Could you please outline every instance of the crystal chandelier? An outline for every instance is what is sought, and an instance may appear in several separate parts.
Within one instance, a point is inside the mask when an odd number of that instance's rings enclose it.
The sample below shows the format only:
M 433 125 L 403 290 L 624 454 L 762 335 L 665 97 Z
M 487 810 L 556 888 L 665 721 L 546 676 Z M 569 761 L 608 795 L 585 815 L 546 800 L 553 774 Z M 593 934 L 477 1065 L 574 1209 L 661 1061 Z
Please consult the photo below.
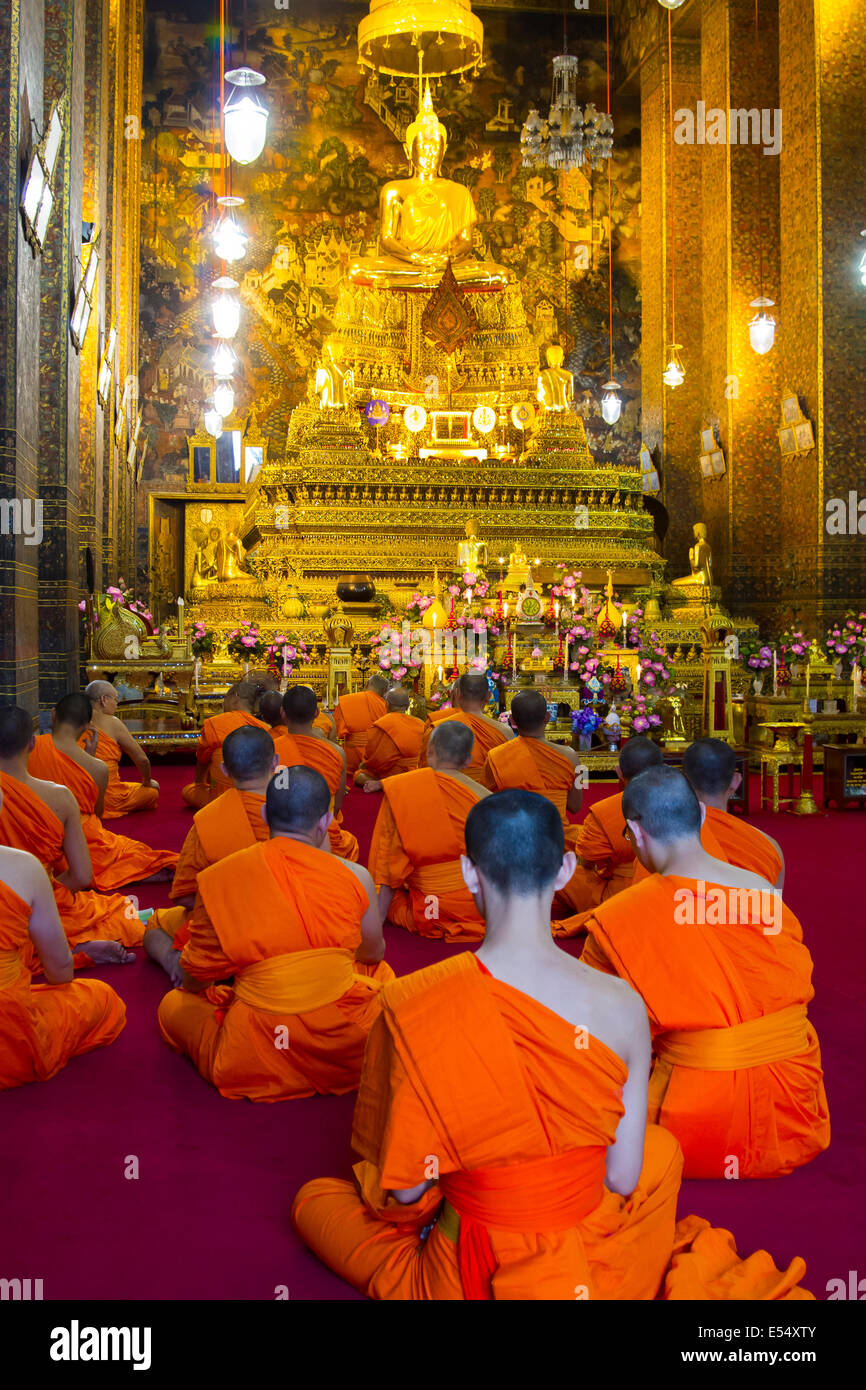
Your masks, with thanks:
M 577 104 L 578 57 L 563 53 L 553 59 L 553 83 L 551 104 L 547 120 L 543 120 L 537 108 L 531 109 L 521 131 L 522 164 L 524 168 L 549 168 L 566 172 L 586 164 L 591 168 L 603 159 L 610 159 L 613 145 L 613 121 L 609 114 L 599 112 L 593 103 L 588 103 L 584 111 Z

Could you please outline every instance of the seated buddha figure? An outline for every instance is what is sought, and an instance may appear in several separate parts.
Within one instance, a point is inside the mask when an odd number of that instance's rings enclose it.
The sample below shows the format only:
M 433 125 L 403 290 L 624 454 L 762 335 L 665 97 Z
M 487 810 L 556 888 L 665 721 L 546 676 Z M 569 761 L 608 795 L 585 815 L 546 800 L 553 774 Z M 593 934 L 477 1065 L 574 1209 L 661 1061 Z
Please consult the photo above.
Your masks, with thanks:
M 693 527 L 694 544 L 689 550 L 690 574 L 673 580 L 671 584 L 675 587 L 697 585 L 713 587 L 712 558 L 712 550 L 707 538 L 707 527 L 703 522 L 696 522 Z
M 447 143 L 447 132 L 434 113 L 428 84 L 416 118 L 407 129 L 404 149 L 414 171 L 411 177 L 388 182 L 380 192 L 380 229 L 377 256 L 360 257 L 350 264 L 349 275 L 354 284 L 381 289 L 432 289 L 438 284 L 449 260 L 455 277 L 463 290 L 495 290 L 507 284 L 511 278 L 505 267 L 476 259 L 472 254 L 473 227 L 478 215 L 467 187 L 439 175 Z

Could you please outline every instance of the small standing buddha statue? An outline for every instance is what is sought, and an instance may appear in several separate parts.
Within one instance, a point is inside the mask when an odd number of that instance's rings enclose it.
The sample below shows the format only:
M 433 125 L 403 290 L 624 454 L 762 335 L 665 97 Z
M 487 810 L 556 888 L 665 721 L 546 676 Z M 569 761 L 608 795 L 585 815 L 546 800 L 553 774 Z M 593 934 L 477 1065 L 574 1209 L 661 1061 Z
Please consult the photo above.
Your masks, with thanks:
M 574 381 L 572 373 L 563 367 L 564 353 L 560 345 L 556 344 L 548 347 L 546 353 L 547 367 L 539 372 L 537 387 L 537 399 L 546 411 L 562 412 L 569 410 L 574 396 Z
M 477 527 L 474 518 L 469 518 L 466 523 L 465 530 L 465 538 L 458 543 L 458 567 L 462 573 L 473 573 L 477 575 L 484 573 L 484 568 L 488 563 L 488 549 L 486 543 L 478 538 Z
M 315 390 L 321 409 L 347 409 L 351 403 L 350 398 L 353 383 L 351 371 L 345 371 L 338 365 L 339 349 L 331 342 L 327 342 L 324 348 L 322 361 L 315 371 Z

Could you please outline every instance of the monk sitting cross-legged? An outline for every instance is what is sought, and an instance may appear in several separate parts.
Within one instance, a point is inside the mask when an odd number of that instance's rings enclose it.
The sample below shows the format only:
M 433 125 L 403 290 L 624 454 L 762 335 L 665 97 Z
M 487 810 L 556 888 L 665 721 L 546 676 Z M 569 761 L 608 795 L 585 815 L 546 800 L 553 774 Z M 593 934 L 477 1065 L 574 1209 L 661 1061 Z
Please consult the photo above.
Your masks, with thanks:
M 683 771 L 706 811 L 702 841 L 706 848 L 732 864 L 760 875 L 781 891 L 784 886 L 784 856 L 780 847 L 774 839 L 728 811 L 728 802 L 738 789 L 742 779 L 736 765 L 736 757 L 732 747 L 719 739 L 703 738 L 692 744 L 686 751 L 683 761 Z M 721 852 L 713 851 L 707 843 L 707 831 L 721 847 Z
M 223 768 L 233 785 L 216 800 L 196 813 L 183 845 L 170 892 L 175 907 L 155 911 L 147 924 L 144 940 L 145 952 L 166 970 L 174 985 L 179 986 L 183 979 L 179 956 L 189 937 L 189 923 L 197 897 L 197 878 L 202 870 L 238 851 L 268 838 L 268 828 L 262 814 L 267 786 L 278 764 L 278 757 L 268 732 L 255 726 L 237 728 L 226 737 L 222 750 Z
M 471 728 L 454 720 L 438 724 L 428 745 L 428 767 L 389 778 L 383 784 L 384 797 L 373 833 L 368 866 L 378 887 L 382 918 L 419 935 L 453 941 L 481 941 L 485 926 L 464 883 L 459 861 L 465 847 L 464 828 L 467 815 L 476 802 L 490 793 L 466 775 L 474 738 Z
M 134 954 L 125 947 L 140 945 L 145 931 L 133 901 L 118 894 L 107 896 L 85 890 L 92 879 L 92 867 L 77 803 L 67 787 L 34 778 L 28 770 L 28 758 L 34 744 L 31 716 L 17 706 L 0 707 L 0 788 L 3 797 L 0 812 L 0 843 L 32 853 L 48 872 L 63 929 L 70 944 L 76 949 L 75 965 L 133 962 Z
M 403 686 L 391 686 L 385 697 L 386 713 L 374 723 L 368 735 L 363 762 L 354 776 L 355 785 L 363 787 L 366 793 L 380 791 L 385 778 L 417 769 L 425 723 L 408 714 L 410 694 Z
M 376 673 L 369 678 L 364 691 L 340 696 L 334 710 L 336 730 L 344 750 L 348 776 L 353 777 L 364 757 L 369 732 L 376 720 L 386 713 L 384 698 L 389 686 L 386 676 Z
M 455 708 L 428 713 L 419 761 L 420 768 L 427 764 L 427 748 L 434 729 L 441 723 L 452 721 L 461 722 L 472 730 L 474 737 L 473 751 L 465 774 L 484 786 L 483 769 L 487 756 L 494 747 L 513 738 L 513 731 L 501 722 L 486 715 L 484 711 L 489 698 L 489 688 L 486 676 L 478 671 L 460 675 L 454 688 Z
M 0 851 L 0 1091 L 55 1076 L 73 1057 L 110 1044 L 125 1027 L 126 1007 L 113 989 L 103 981 L 73 980 L 73 958 L 60 922 L 49 879 L 38 860 L 22 850 L 2 847 Z M 46 983 L 31 984 L 31 968 L 34 954 L 38 957 Z
M 296 686 L 288 688 L 283 697 L 283 715 L 286 726 L 286 737 L 275 744 L 281 764 L 288 766 L 306 765 L 319 772 L 325 779 L 331 791 L 333 814 L 329 829 L 330 850 L 340 858 L 357 862 L 359 855 L 358 839 L 343 827 L 341 809 L 346 790 L 346 765 L 343 750 L 315 728 L 315 719 L 318 703 L 315 693 L 309 686 Z
M 562 821 L 566 847 L 573 851 L 579 832 L 578 828 L 568 821 L 566 812 L 577 813 L 581 810 L 583 794 L 579 770 L 581 766 L 579 754 L 569 747 L 547 743 L 545 731 L 550 718 L 547 703 L 541 691 L 530 689 L 516 692 L 509 712 L 518 737 L 493 747 L 488 755 L 483 770 L 484 782 L 492 792 L 520 787 L 543 796 L 556 806 Z
M 356 1183 L 322 1178 L 305 1184 L 294 1200 L 293 1219 L 302 1238 L 331 1269 L 372 1298 L 387 1300 L 604 1300 L 810 1297 L 794 1287 L 805 1269 L 799 1258 L 782 1274 L 764 1252 L 740 1261 L 730 1235 L 693 1216 L 675 1223 L 683 1155 L 672 1134 L 646 1123 L 650 1041 L 645 1010 L 638 996 L 618 979 L 602 979 L 560 950 L 549 935 L 551 896 L 573 871 L 573 854 L 565 854 L 561 818 L 549 801 L 521 789 L 482 799 L 468 815 L 463 874 L 487 926 L 478 954 L 463 952 L 384 986 L 381 1012 L 369 1037 L 353 1126 Z
M 110 781 L 107 765 L 90 754 L 97 736 L 90 726 L 91 703 L 83 693 L 70 693 L 60 700 L 52 713 L 52 733 L 37 736 L 28 764 L 32 776 L 68 787 L 77 802 L 92 864 L 94 887 L 107 893 L 133 882 L 161 881 L 170 877 L 178 861 L 177 852 L 157 849 L 105 829 L 100 818 L 105 793 Z M 79 746 L 83 735 L 89 735 L 85 747 Z
M 159 796 L 159 785 L 151 776 L 151 765 L 145 751 L 133 737 L 122 720 L 117 717 L 118 696 L 114 686 L 109 681 L 95 680 L 86 687 L 84 692 L 91 704 L 91 724 L 98 732 L 98 740 L 92 754 L 103 761 L 108 769 L 109 778 L 102 815 L 104 821 L 142 810 L 156 809 Z M 119 776 L 119 763 L 124 752 L 128 755 L 138 770 L 141 779 L 140 783 L 125 781 Z
M 224 739 L 233 729 L 246 725 L 254 725 L 264 728 L 268 727 L 253 714 L 258 692 L 257 687 L 250 682 L 239 682 L 232 686 L 224 697 L 222 713 L 205 720 L 196 750 L 196 770 L 194 782 L 181 789 L 184 801 L 196 811 L 228 789 L 230 784 L 221 771 L 222 760 L 221 749 Z
M 552 925 L 557 936 L 576 935 L 584 931 L 587 911 L 629 887 L 635 871 L 635 857 L 632 845 L 624 836 L 625 826 L 622 810 L 623 792 L 593 803 L 579 827 L 575 844 L 578 865 L 572 878 L 555 900 L 554 910 L 561 918 Z M 630 779 L 649 768 L 663 764 L 662 752 L 658 745 L 645 736 L 632 736 L 622 746 L 618 759 L 617 772 L 620 782 L 627 785 Z
M 379 987 L 395 976 L 383 959 L 385 947 L 372 880 L 364 867 L 337 859 L 327 850 L 331 794 L 324 777 L 306 766 L 280 768 L 268 784 L 265 809 L 271 839 L 229 856 L 198 874 L 199 904 L 193 909 L 189 939 L 181 958 L 186 987 L 166 994 L 159 1007 L 159 1024 L 165 1042 L 191 1058 L 202 1074 L 226 1097 L 273 1101 L 319 1093 L 340 1094 L 357 1089 L 367 1035 L 379 1009 Z M 233 976 L 232 987 L 208 987 Z
M 798 921 L 765 879 L 708 855 L 701 842 L 701 806 L 687 780 L 674 768 L 654 768 L 629 782 L 622 799 L 630 840 L 651 876 L 594 910 L 587 922 L 589 937 L 581 959 L 627 980 L 644 998 L 653 1032 L 655 1060 L 649 1091 L 649 1117 L 675 1133 L 683 1149 L 688 1178 L 773 1177 L 806 1163 L 829 1145 L 830 1131 L 817 1034 L 807 1018 L 807 1002 L 813 997 L 812 962 Z

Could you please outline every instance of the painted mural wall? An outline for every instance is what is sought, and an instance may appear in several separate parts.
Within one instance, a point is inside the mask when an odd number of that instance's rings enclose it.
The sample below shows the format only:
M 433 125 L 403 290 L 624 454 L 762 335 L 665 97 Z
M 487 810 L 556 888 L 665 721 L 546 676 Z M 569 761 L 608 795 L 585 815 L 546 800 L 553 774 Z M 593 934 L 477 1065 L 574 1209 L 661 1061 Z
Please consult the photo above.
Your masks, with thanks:
M 232 191 L 246 200 L 239 217 L 251 238 L 247 256 L 232 271 L 241 284 L 242 322 L 235 344 L 242 365 L 235 382 L 239 413 L 254 405 L 274 457 L 284 445 L 290 411 L 306 392 L 307 379 L 331 326 L 331 314 L 350 256 L 376 250 L 378 191 L 383 181 L 406 174 L 401 135 L 414 115 L 418 90 L 411 84 L 367 77 L 357 66 L 356 27 L 364 7 L 324 0 L 290 0 L 288 10 L 255 1 L 248 6 L 248 59 L 268 80 L 263 90 L 271 112 L 267 144 L 261 158 L 248 168 L 234 167 Z M 519 126 L 533 104 L 546 112 L 550 97 L 551 58 L 563 50 L 561 15 L 483 10 L 486 67 L 474 84 L 451 79 L 434 91 L 434 103 L 450 137 L 442 173 L 467 185 L 477 205 L 476 251 L 514 269 L 540 349 L 563 336 L 567 271 L 567 358 L 593 450 L 598 457 L 635 462 L 639 445 L 640 245 L 639 104 L 614 100 L 615 139 L 610 216 L 607 170 L 556 177 L 521 169 Z M 219 43 L 214 4 L 185 0 L 183 14 L 148 0 L 142 144 L 141 396 L 148 447 L 139 499 L 140 565 L 146 566 L 146 492 L 185 487 L 188 435 L 195 431 L 212 384 L 208 287 L 218 271 L 208 235 L 222 183 L 214 118 Z M 569 47 L 580 57 L 580 99 L 606 109 L 604 20 L 576 13 L 568 18 Z M 614 365 L 626 401 L 621 419 L 611 430 L 598 413 L 599 388 L 608 377 L 608 252 L 612 221 L 614 252 Z

